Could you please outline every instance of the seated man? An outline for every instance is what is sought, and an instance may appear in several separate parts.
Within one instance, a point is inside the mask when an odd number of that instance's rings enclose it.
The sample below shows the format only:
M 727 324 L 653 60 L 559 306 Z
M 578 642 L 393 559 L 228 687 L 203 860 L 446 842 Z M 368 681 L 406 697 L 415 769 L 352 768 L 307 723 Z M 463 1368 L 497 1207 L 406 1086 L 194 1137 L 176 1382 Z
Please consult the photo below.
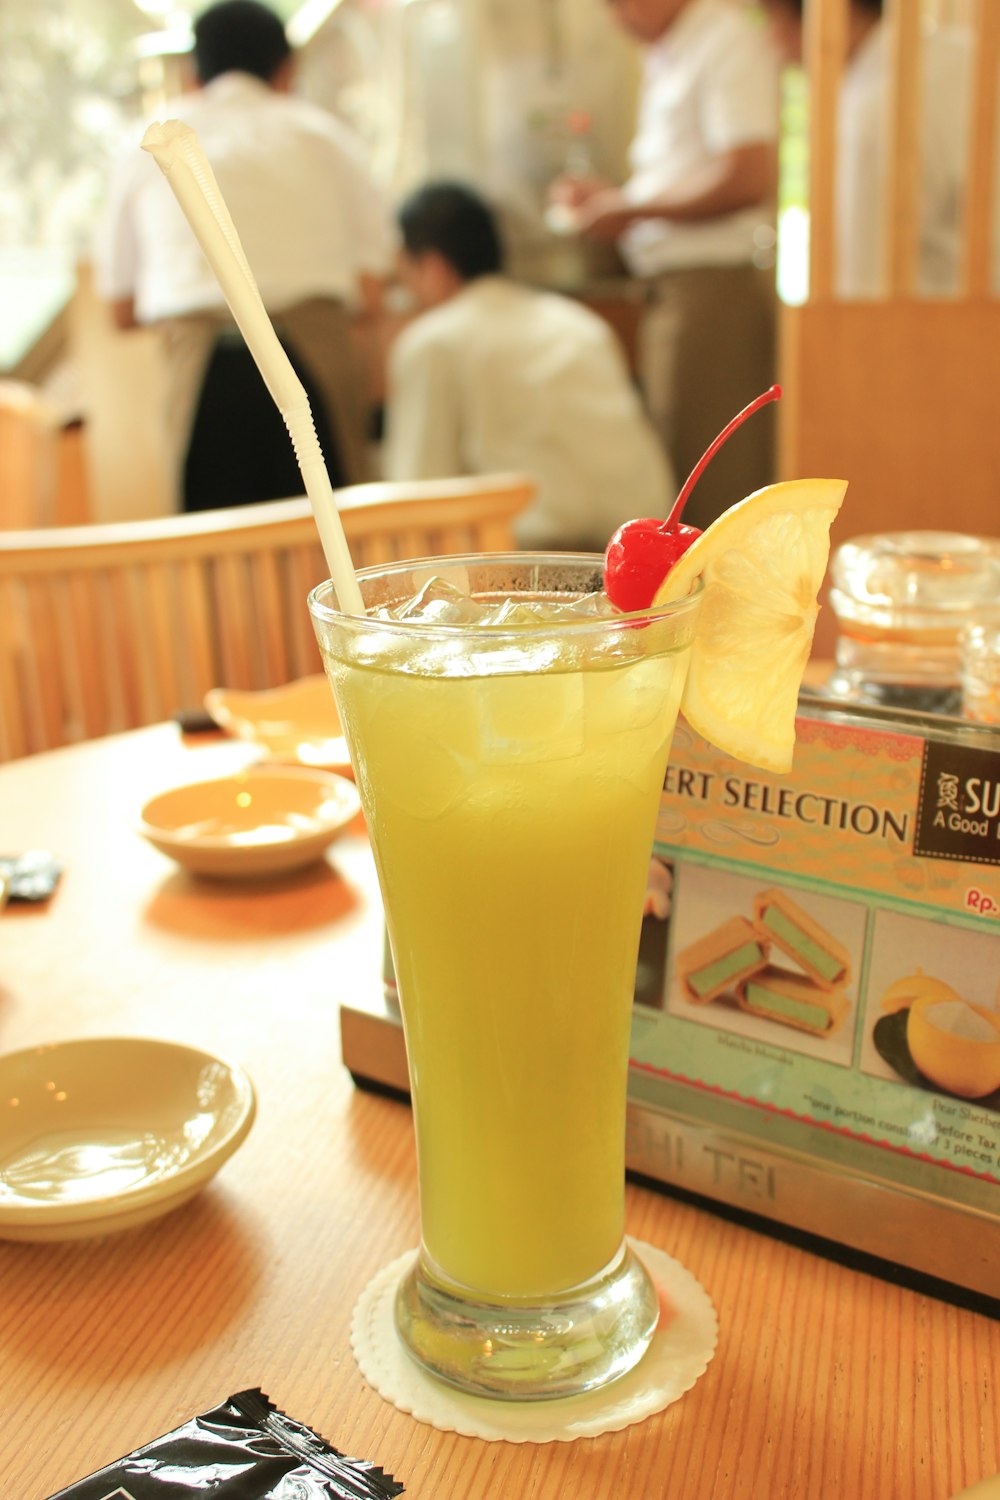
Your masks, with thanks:
M 444 183 L 426 186 L 404 202 L 399 215 L 403 244 L 400 273 L 425 312 L 403 331 L 391 351 L 386 419 L 385 476 L 398 480 L 516 471 L 535 476 L 539 497 L 515 523 L 520 547 L 603 550 L 616 527 L 633 516 L 666 515 L 676 490 L 667 462 L 633 388 L 618 340 L 603 319 L 566 297 L 518 285 L 503 275 L 503 251 L 496 219 L 487 204 L 466 186 Z

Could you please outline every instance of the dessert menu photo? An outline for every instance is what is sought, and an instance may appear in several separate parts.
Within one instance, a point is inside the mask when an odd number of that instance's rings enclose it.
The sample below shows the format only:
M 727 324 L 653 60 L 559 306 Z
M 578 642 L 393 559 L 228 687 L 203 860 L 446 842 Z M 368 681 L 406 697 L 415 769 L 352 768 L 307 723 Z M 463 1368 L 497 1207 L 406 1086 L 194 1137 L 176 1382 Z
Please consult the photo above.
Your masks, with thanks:
M 803 704 L 792 773 L 777 776 L 731 761 L 679 724 L 666 782 L 649 876 L 635 996 L 631 1067 L 642 1074 L 742 1105 L 774 1126 L 781 1117 L 820 1134 L 879 1148 L 890 1176 L 907 1162 L 939 1169 L 943 1197 L 950 1183 L 1000 1184 L 1000 734 L 923 719 L 913 726 Z

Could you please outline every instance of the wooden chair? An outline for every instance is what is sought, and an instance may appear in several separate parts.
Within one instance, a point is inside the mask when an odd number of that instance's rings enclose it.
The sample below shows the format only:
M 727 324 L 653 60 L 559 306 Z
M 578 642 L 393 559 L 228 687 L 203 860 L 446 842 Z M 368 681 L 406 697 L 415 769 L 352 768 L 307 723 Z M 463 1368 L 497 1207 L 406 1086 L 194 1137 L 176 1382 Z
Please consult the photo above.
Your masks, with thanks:
M 38 388 L 26 382 L 0 379 L 0 527 L 7 528 L 48 525 L 54 518 L 58 471 L 59 423 L 57 413 Z
M 80 523 L 88 519 L 88 500 L 81 423 L 65 421 L 54 403 L 35 384 L 19 380 L 0 380 L 0 530 Z
M 810 256 L 808 301 L 780 313 L 779 469 L 783 478 L 821 475 L 847 478 L 850 487 L 833 538 L 834 545 L 860 533 L 909 529 L 946 530 L 989 535 L 1000 533 L 1000 428 L 995 405 L 1000 384 L 1000 306 L 992 282 L 993 193 L 1000 38 L 1000 7 L 995 0 L 974 0 L 962 9 L 974 41 L 972 112 L 965 181 L 964 254 L 959 295 L 933 300 L 916 294 L 919 182 L 920 6 L 913 0 L 887 0 L 883 25 L 890 29 L 889 189 L 882 207 L 886 215 L 886 296 L 880 300 L 848 301 L 836 293 L 835 221 L 837 100 L 845 53 L 848 0 L 806 0 L 806 42 L 810 105 Z M 823 609 L 813 654 L 830 656 L 835 632 L 832 611 Z
M 302 498 L 147 521 L 0 533 L 0 760 L 158 721 L 199 704 L 214 685 L 247 688 L 275 686 L 322 669 L 306 605 L 308 590 L 328 575 L 308 500 Z M 522 475 L 496 475 L 473 479 L 365 484 L 342 489 L 336 496 L 355 566 L 436 554 L 512 548 L 512 520 L 534 499 L 535 483 Z

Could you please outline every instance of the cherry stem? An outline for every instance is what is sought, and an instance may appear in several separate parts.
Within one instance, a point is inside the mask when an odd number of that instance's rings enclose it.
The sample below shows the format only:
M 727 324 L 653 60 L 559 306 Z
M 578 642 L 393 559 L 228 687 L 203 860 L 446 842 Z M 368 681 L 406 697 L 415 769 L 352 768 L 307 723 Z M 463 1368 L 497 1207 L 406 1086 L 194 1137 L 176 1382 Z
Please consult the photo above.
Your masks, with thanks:
M 713 441 L 692 470 L 681 490 L 664 525 L 664 530 L 671 531 L 679 524 L 682 511 L 695 485 L 710 461 L 735 430 L 764 405 L 780 398 L 782 391 L 780 386 L 775 384 L 754 399 L 731 420 Z

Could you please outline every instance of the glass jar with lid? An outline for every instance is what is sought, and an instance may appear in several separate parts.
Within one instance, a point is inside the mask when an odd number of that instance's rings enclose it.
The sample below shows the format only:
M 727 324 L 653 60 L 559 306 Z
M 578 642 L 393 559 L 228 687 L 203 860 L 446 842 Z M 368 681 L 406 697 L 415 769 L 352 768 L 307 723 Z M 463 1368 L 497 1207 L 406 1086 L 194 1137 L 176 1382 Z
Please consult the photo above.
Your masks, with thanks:
M 962 663 L 962 709 L 964 717 L 978 722 L 1000 725 L 1000 607 L 984 613 L 964 627 L 961 638 Z
M 947 532 L 913 531 L 859 536 L 841 545 L 832 557 L 830 602 L 838 621 L 835 670 L 827 687 L 832 695 L 850 700 L 936 713 L 957 714 L 962 710 L 962 633 L 981 616 L 1000 607 L 1000 540 Z

